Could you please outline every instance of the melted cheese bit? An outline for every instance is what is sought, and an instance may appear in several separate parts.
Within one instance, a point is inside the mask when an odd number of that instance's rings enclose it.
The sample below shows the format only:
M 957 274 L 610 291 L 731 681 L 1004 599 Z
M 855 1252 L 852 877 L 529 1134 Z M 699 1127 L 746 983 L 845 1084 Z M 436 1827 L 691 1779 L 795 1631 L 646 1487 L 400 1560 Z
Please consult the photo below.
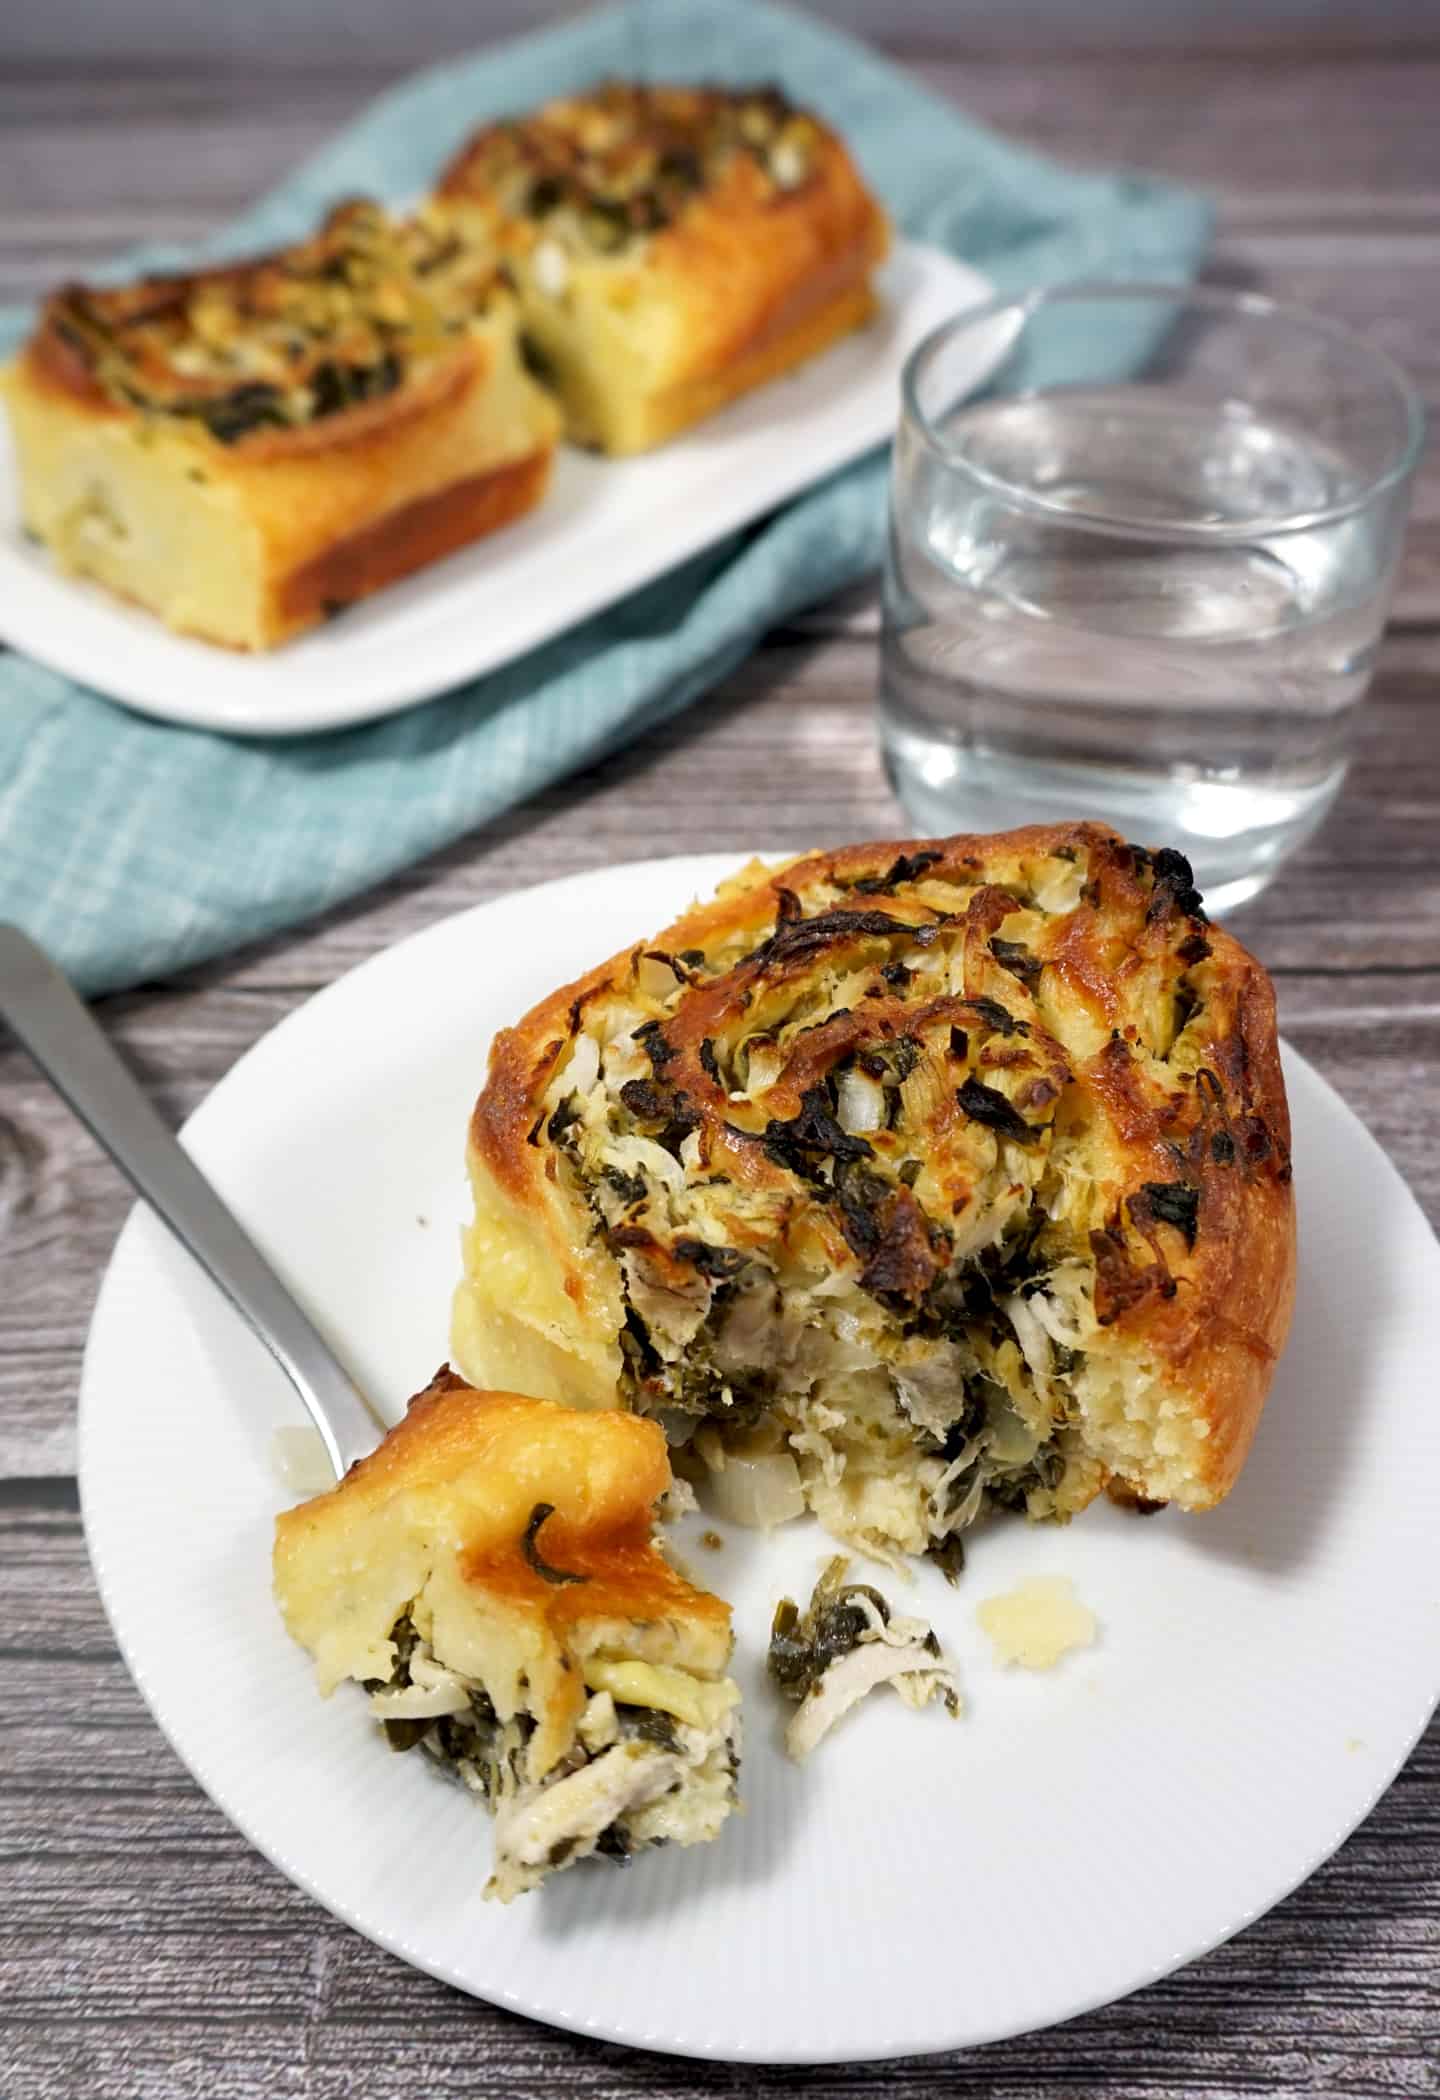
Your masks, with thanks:
M 991 1641 L 996 1661 L 1003 1665 L 1017 1664 L 1029 1669 L 1050 1669 L 1069 1651 L 1094 1644 L 1099 1624 L 1091 1611 L 1076 1598 L 1069 1577 L 1043 1576 L 1029 1578 L 1014 1590 L 985 1600 L 977 1609 L 977 1620 Z
M 645 1663 L 637 1660 L 607 1660 L 595 1658 L 584 1663 L 585 1682 L 596 1692 L 609 1692 L 616 1701 L 665 1711 L 693 1728 L 717 1729 L 739 1698 L 738 1690 L 730 1680 L 704 1681 L 675 1666 Z

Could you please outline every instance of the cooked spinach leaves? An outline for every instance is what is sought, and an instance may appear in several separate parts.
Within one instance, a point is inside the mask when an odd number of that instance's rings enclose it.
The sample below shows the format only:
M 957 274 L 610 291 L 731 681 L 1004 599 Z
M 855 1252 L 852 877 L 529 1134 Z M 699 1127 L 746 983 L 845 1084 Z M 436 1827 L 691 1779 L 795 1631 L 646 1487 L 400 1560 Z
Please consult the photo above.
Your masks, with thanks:
M 1196 1240 L 1201 1189 L 1183 1180 L 1165 1183 L 1145 1182 L 1137 1194 L 1129 1199 L 1130 1216 L 1138 1223 L 1154 1220 L 1169 1224 L 1183 1235 L 1188 1249 L 1193 1250 Z
M 968 1077 L 957 1091 L 956 1097 L 967 1118 L 992 1130 L 998 1135 L 1022 1143 L 1034 1142 L 1039 1133 L 1025 1121 L 1004 1094 L 972 1077 Z
M 537 1541 L 539 1531 L 554 1512 L 554 1505 L 540 1501 L 534 1506 L 521 1542 L 521 1549 L 524 1559 L 534 1572 L 548 1583 L 558 1586 L 583 1583 L 590 1579 L 587 1575 L 554 1567 L 541 1556 Z

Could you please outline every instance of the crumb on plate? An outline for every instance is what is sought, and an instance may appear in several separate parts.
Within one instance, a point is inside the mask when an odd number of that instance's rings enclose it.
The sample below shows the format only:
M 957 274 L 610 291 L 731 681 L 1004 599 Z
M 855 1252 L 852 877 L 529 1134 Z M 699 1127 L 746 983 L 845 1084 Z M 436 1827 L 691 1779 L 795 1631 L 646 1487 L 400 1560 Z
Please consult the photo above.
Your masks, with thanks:
M 1095 1616 L 1075 1595 L 1070 1578 L 1061 1576 L 1038 1576 L 1027 1579 L 1011 1591 L 987 1599 L 977 1607 L 977 1621 L 990 1640 L 997 1663 L 1037 1670 L 1050 1669 L 1068 1652 L 1094 1644 L 1099 1628 Z

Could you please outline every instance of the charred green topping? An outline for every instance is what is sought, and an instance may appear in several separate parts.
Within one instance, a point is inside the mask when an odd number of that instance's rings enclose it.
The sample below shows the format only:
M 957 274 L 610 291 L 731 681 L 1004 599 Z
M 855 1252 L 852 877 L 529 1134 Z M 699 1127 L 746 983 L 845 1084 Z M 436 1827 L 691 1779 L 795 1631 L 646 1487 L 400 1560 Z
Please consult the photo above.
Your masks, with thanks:
M 1198 1213 L 1201 1191 L 1197 1185 L 1181 1181 L 1165 1183 L 1146 1182 L 1138 1195 L 1129 1199 L 1131 1217 L 1138 1223 L 1147 1218 L 1167 1223 L 1182 1234 L 1188 1249 L 1194 1249 L 1198 1226 Z
M 851 886 L 855 892 L 862 894 L 880 894 L 914 882 L 922 878 L 928 869 L 937 864 L 944 857 L 937 851 L 924 851 L 911 855 L 899 855 L 883 875 L 858 878 Z
M 466 327 L 487 309 L 501 282 L 494 255 L 471 238 L 464 241 L 437 209 L 399 220 L 367 202 L 343 206 L 313 238 L 259 261 L 190 278 L 153 279 L 113 292 L 70 286 L 50 300 L 43 325 L 99 390 L 118 404 L 196 423 L 226 447 L 265 429 L 283 430 L 318 422 L 393 393 L 407 377 L 454 346 Z
M 1038 984 L 1043 965 L 1040 959 L 1033 956 L 1022 942 L 1003 940 L 997 936 L 990 943 L 991 951 L 1004 968 L 1017 977 L 1033 991 Z
M 466 1711 L 434 1717 L 382 1719 L 380 1724 L 392 1750 L 405 1753 L 419 1746 L 488 1798 L 498 1796 L 506 1773 L 512 1781 L 518 1776 L 521 1756 L 535 1726 L 528 1716 L 520 1716 L 503 1727 L 488 1696 L 479 1689 L 470 1692 Z M 389 1678 L 367 1680 L 364 1689 L 371 1694 L 411 1690 L 415 1683 L 411 1666 L 423 1645 L 408 1611 L 397 1620 L 390 1634 L 396 1657 Z
M 966 1116 L 1003 1136 L 1024 1144 L 1032 1143 L 1038 1135 L 999 1090 L 972 1077 L 967 1079 L 957 1091 L 957 1099 Z
M 763 1145 L 767 1158 L 804 1178 L 819 1177 L 824 1163 L 846 1164 L 873 1157 L 873 1147 L 863 1139 L 846 1133 L 828 1106 L 827 1091 L 816 1087 L 803 1094 L 800 1112 L 791 1119 L 772 1119 L 764 1128 Z
M 1131 847 L 1138 860 L 1147 858 L 1155 883 L 1146 916 L 1152 920 L 1170 908 L 1204 925 L 1205 917 L 1202 895 L 1195 885 L 1190 864 L 1183 854 L 1172 848 L 1163 848 L 1146 857 L 1144 849 Z M 1197 927 L 1186 946 L 1205 945 Z
M 533 1509 L 521 1542 L 523 1557 L 532 1570 L 549 1584 L 560 1586 L 587 1582 L 590 1578 L 583 1574 L 554 1567 L 542 1558 L 537 1541 L 539 1531 L 554 1511 L 554 1506 L 540 1501 Z
M 492 126 L 472 143 L 444 186 L 451 193 L 497 198 L 546 235 L 599 255 L 615 255 L 674 224 L 694 201 L 724 178 L 737 159 L 751 167 L 764 193 L 779 199 L 803 186 L 811 174 L 821 137 L 819 126 L 774 87 L 727 90 L 608 82 L 579 98 L 552 103 L 537 115 Z

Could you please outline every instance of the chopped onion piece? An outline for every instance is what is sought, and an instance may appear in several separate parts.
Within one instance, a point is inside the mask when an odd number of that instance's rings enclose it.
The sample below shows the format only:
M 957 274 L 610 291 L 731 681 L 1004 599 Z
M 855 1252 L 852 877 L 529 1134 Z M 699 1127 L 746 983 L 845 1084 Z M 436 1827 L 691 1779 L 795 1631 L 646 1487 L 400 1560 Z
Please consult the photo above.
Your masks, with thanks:
M 953 1085 L 953 1078 L 945 1071 L 942 1061 L 927 1050 L 901 1084 L 900 1096 L 903 1127 L 912 1132 L 922 1133 L 928 1130 L 939 1115 Z
M 1052 1355 L 1048 1331 L 1029 1302 L 1018 1292 L 1001 1299 L 1000 1304 L 1013 1329 L 1022 1355 L 1032 1375 L 1037 1392 L 1048 1400 L 1051 1390 Z
M 805 1504 L 796 1461 L 788 1451 L 746 1457 L 729 1450 L 725 1455 L 723 1470 L 712 1472 L 708 1484 L 708 1498 L 716 1513 L 728 1521 L 745 1527 L 767 1529 L 803 1514 Z
M 762 1034 L 750 1038 L 745 1046 L 747 1056 L 746 1073 L 746 1086 L 751 1097 L 758 1096 L 775 1083 L 784 1067 L 786 1057 L 777 1044 Z
M 556 240 L 544 240 L 537 245 L 532 260 L 532 273 L 535 286 L 545 297 L 554 299 L 563 296 L 569 281 L 569 260 L 564 250 Z
M 570 1093 L 588 1094 L 595 1085 L 600 1073 L 600 1048 L 594 1037 L 582 1031 L 575 1039 L 571 1055 L 561 1079 L 561 1098 Z
M 883 1086 L 860 1071 L 850 1068 L 840 1073 L 837 1082 L 837 1120 L 848 1134 L 862 1134 L 883 1129 L 886 1115 L 886 1100 Z
M 1043 1290 L 1033 1293 L 1028 1303 L 1038 1323 L 1055 1343 L 1067 1348 L 1078 1349 L 1084 1346 L 1084 1337 L 1075 1325 L 1067 1321 L 1063 1310 L 1055 1298 Z
M 606 1164 L 615 1166 L 625 1173 L 639 1172 L 650 1180 L 679 1191 L 684 1186 L 684 1171 L 679 1161 L 655 1141 L 636 1134 L 606 1137 L 601 1157 Z
M 643 953 L 635 967 L 635 983 L 641 995 L 649 1000 L 664 1001 L 675 992 L 677 984 L 683 981 L 678 970 L 654 953 Z

